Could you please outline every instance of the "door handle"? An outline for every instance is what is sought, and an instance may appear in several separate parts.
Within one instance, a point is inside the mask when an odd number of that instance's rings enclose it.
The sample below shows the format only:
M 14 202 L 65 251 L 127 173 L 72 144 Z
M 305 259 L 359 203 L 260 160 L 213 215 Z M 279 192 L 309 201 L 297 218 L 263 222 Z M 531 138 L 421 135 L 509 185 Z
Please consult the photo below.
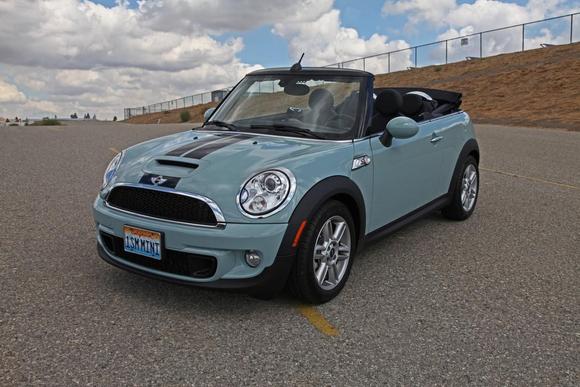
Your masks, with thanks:
M 434 132 L 432 136 L 432 139 L 429 141 L 432 143 L 436 143 L 442 140 L 443 138 L 443 136 L 441 136 Z

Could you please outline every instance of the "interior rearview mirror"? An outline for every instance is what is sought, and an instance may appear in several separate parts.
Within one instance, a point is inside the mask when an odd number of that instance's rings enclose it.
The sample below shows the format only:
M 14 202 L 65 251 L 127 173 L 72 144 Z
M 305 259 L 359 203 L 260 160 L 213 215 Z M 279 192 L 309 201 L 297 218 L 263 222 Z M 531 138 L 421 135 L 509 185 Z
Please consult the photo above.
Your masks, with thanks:
M 416 135 L 419 129 L 419 127 L 416 121 L 408 117 L 396 117 L 390 120 L 387 124 L 386 129 L 380 140 L 387 147 L 391 145 L 392 138 L 406 139 L 412 137 Z
M 204 121 L 206 121 L 206 123 L 216 109 L 214 108 L 210 108 L 204 112 Z

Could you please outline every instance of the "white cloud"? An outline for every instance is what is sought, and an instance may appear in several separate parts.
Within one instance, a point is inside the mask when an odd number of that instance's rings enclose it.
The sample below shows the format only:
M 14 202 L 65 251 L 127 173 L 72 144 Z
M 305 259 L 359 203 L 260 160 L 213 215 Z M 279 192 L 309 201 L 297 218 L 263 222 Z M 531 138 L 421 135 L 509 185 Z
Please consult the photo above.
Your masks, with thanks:
M 121 114 L 123 107 L 162 101 L 235 84 L 243 75 L 261 66 L 243 63 L 238 57 L 244 46 L 242 39 L 234 36 L 226 41 L 215 38 L 216 33 L 243 31 L 265 25 L 272 26 L 275 33 L 288 39 L 291 57 L 297 57 L 303 50 L 307 52 L 305 63 L 321 65 L 408 46 L 404 41 L 390 42 L 385 35 L 375 34 L 368 38 L 361 37 L 355 29 L 342 26 L 339 11 L 333 8 L 335 0 L 298 0 L 291 2 L 284 0 L 140 0 L 136 9 L 129 8 L 127 0 L 118 0 L 116 6 L 106 7 L 88 0 L 14 1 L 0 0 L 0 36 L 9 38 L 0 39 L 0 75 L 14 80 L 27 96 L 18 91 L 19 101 L 3 105 L 0 112 L 5 115 L 8 110 L 23 115 L 41 115 L 51 113 L 62 115 L 85 111 L 107 117 Z M 367 65 L 370 71 L 381 71 L 387 67 L 385 60 Z M 408 58 L 393 60 L 405 67 Z
M 175 14 L 175 10 L 184 9 L 176 0 L 141 2 L 140 9 L 129 9 L 126 1 L 118 1 L 115 7 L 106 7 L 87 0 L 15 1 L 0 0 L 0 64 L 0 77 L 10 77 L 28 94 L 28 98 L 12 85 L 9 89 L 4 82 L 0 102 L 10 98 L 10 104 L 6 103 L 0 107 L 2 115 L 40 115 L 50 113 L 68 115 L 75 109 L 96 112 L 98 116 L 111 118 L 115 114 L 120 115 L 124 106 L 162 101 L 234 84 L 248 72 L 261 66 L 242 63 L 238 56 L 244 45 L 241 38 L 233 38 L 223 42 L 211 36 L 208 31 L 216 25 L 210 14 L 193 15 L 184 13 Z M 220 13 L 214 9 L 216 4 L 230 9 L 235 8 L 235 1 L 220 0 L 209 7 L 209 12 Z M 188 2 L 192 12 L 205 5 L 207 1 Z M 165 12 L 169 18 L 162 28 L 156 24 Z M 296 8 L 290 17 L 300 17 L 300 10 Z M 186 20 L 191 24 L 191 30 L 182 24 Z M 256 18 L 244 26 L 250 26 L 258 22 Z M 236 21 L 232 11 L 229 16 Z M 268 10 L 270 6 L 265 6 L 259 7 Z M 151 5 L 158 7 L 153 12 Z M 175 23 L 169 22 L 175 16 Z
M 433 26 L 458 29 L 470 26 L 479 31 L 502 27 L 542 19 L 546 17 L 568 13 L 578 8 L 578 1 L 554 0 L 530 0 L 524 5 L 506 1 L 492 0 L 476 0 L 472 3 L 457 3 L 457 0 L 387 0 L 384 5 L 382 11 L 384 16 L 404 14 L 410 26 L 414 26 L 426 22 Z
M 387 36 L 379 34 L 374 34 L 367 39 L 361 37 L 356 29 L 343 26 L 339 10 L 330 8 L 315 20 L 311 21 L 297 21 L 274 24 L 273 32 L 289 40 L 290 57 L 298 58 L 303 51 L 305 55 L 304 63 L 317 66 L 326 65 L 364 56 L 371 55 L 404 48 L 410 46 L 403 40 L 389 41 Z M 385 61 L 365 68 L 370 71 L 383 71 L 387 66 Z M 350 66 L 362 69 L 362 61 L 352 62 Z
M 217 32 L 246 30 L 266 24 L 304 22 L 316 20 L 323 13 L 330 9 L 334 0 L 297 0 L 293 1 L 279 0 L 258 1 L 253 0 L 142 0 L 138 2 L 142 18 L 148 26 L 156 30 L 189 33 L 199 30 Z
M 390 0 L 385 2 L 381 12 L 386 16 L 393 14 L 405 14 L 408 20 L 409 25 L 414 26 L 422 22 L 428 22 L 432 24 L 437 24 L 444 20 L 449 11 L 457 6 L 456 0 Z
M 26 98 L 24 94 L 18 90 L 16 86 L 7 82 L 0 78 L 0 103 L 17 103 L 26 101 Z
M 108 8 L 88 1 L 70 0 L 53 0 L 48 1 L 14 2 L 0 2 L 0 36 L 11 38 L 0 40 L 1 59 L 3 63 L 54 68 L 91 69 L 97 66 L 112 67 L 135 67 L 153 70 L 184 70 L 207 62 L 218 66 L 231 62 L 243 48 L 242 39 L 233 39 L 224 43 L 220 42 L 198 29 L 187 34 L 168 30 L 160 31 L 147 27 L 146 16 L 138 11 L 120 5 L 112 8 Z
M 505 1 L 491 0 L 476 0 L 472 3 L 459 3 L 455 0 L 387 0 L 383 7 L 383 16 L 404 14 L 407 20 L 407 29 L 412 30 L 425 23 L 441 31 L 433 40 L 451 39 L 487 30 L 509 26 L 574 12 L 580 8 L 578 1 L 555 0 L 530 0 L 524 5 Z M 539 48 L 542 43 L 558 44 L 567 42 L 569 38 L 569 19 L 528 26 L 525 37 L 525 48 Z M 522 49 L 522 27 L 515 28 L 484 34 L 482 41 L 483 56 L 518 51 Z M 463 60 L 468 56 L 480 56 L 480 45 L 479 36 L 467 38 L 467 44 L 461 45 L 460 40 L 449 41 L 449 61 Z M 441 62 L 445 56 L 443 45 L 433 49 L 428 53 L 432 61 Z
M 136 9 L 129 8 L 126 0 L 118 0 L 115 7 L 106 7 L 87 0 L 0 0 L 0 115 L 36 116 L 50 114 L 67 115 L 75 111 L 82 114 L 88 112 L 109 118 L 122 115 L 122 108 L 162 101 L 235 84 L 244 74 L 261 66 L 242 62 L 239 58 L 245 44 L 235 33 L 266 25 L 272 27 L 272 32 L 286 39 L 289 45 L 289 57 L 296 58 L 305 51 L 305 64 L 324 65 L 363 56 L 401 49 L 409 46 L 405 40 L 391 40 L 383 34 L 361 36 L 357 30 L 344 25 L 333 0 L 269 0 L 141 0 Z M 444 37 L 457 36 L 466 32 L 541 18 L 573 8 L 574 3 L 557 0 L 531 0 L 525 5 L 489 0 L 477 0 L 472 4 L 458 4 L 456 0 L 388 0 L 382 9 L 385 14 L 406 14 L 410 28 L 430 26 Z M 560 41 L 560 34 L 550 30 L 538 29 L 538 33 L 528 38 L 526 44 Z M 411 65 L 411 50 L 391 55 L 391 70 L 401 70 Z M 365 60 L 365 69 L 377 73 L 387 71 L 388 65 L 387 56 Z M 512 47 L 518 40 L 493 41 L 489 46 L 495 51 Z M 216 36 L 225 32 L 233 33 L 228 40 Z M 351 63 L 350 67 L 363 68 L 360 61 Z M 453 54 L 460 58 L 463 53 L 457 50 Z
M 50 104 L 38 104 L 0 105 L 0 114 L 4 116 L 41 116 L 51 113 L 66 116 L 74 112 L 81 113 L 96 113 L 99 118 L 111 118 L 115 115 L 122 116 L 122 108 L 168 100 L 235 84 L 243 75 L 260 67 L 234 63 L 229 65 L 216 67 L 210 64 L 201 65 L 191 69 L 179 71 L 156 71 L 133 68 L 108 68 L 95 70 L 43 69 L 37 68 L 32 72 L 28 66 L 5 66 L 4 72 L 10 74 L 16 81 L 25 85 L 30 92 L 40 96 L 37 100 L 49 100 Z

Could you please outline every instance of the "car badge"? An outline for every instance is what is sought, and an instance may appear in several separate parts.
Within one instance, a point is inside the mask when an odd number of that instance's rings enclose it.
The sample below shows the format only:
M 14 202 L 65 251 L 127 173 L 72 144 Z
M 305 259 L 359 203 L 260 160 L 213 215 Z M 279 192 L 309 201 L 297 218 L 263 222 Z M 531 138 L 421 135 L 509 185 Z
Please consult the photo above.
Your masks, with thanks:
M 156 186 L 158 186 L 164 184 L 166 181 L 167 183 L 167 179 L 163 178 L 163 176 L 154 176 L 156 177 L 151 177 L 151 183 Z

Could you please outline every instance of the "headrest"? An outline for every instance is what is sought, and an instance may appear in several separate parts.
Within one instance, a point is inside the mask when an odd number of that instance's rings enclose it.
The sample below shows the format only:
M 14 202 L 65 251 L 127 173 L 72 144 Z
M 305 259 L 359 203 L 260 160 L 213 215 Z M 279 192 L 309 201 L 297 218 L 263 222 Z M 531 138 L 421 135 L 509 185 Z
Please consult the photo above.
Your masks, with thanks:
M 407 116 L 413 116 L 417 115 L 422 112 L 423 106 L 423 98 L 416 94 L 405 94 L 403 97 L 403 103 L 401 109 L 400 108 L 401 113 Z
M 310 94 L 309 99 L 309 105 L 311 109 L 320 110 L 330 110 L 334 105 L 334 98 L 332 94 L 328 90 L 324 89 L 316 89 Z
M 401 94 L 397 90 L 387 89 L 378 94 L 376 98 L 374 105 L 374 109 L 380 113 L 385 116 L 390 116 L 395 114 L 399 111 L 401 107 L 403 102 Z

